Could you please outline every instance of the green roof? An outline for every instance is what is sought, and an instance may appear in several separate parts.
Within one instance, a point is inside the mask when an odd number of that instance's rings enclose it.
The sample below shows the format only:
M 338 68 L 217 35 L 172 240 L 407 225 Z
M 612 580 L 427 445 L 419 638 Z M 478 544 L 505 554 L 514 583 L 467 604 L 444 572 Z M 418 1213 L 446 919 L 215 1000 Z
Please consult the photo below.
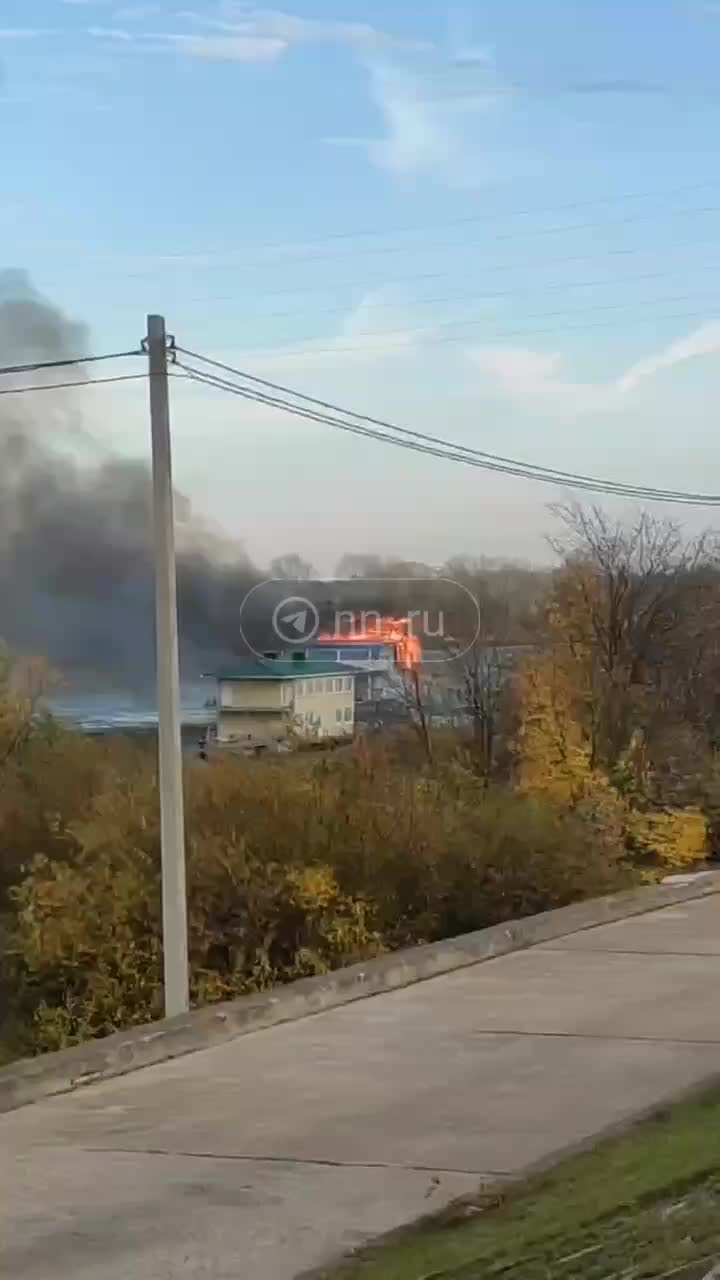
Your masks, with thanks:
M 239 660 L 232 668 L 224 668 L 209 675 L 221 681 L 260 680 L 282 680 L 341 675 L 353 676 L 359 673 L 350 665 L 327 659 L 305 659 L 301 660 L 283 659 L 258 659 Z

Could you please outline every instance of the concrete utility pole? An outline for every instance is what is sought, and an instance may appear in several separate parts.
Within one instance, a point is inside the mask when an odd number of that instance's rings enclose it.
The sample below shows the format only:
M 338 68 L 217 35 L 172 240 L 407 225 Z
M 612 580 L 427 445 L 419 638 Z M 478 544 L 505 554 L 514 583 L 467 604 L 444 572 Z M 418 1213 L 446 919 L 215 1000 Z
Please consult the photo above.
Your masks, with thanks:
M 153 480 L 157 671 L 159 726 L 159 778 L 161 817 L 163 934 L 165 1017 L 187 1012 L 189 1004 L 186 879 L 176 582 L 166 329 L 164 317 L 150 314 L 147 319 Z

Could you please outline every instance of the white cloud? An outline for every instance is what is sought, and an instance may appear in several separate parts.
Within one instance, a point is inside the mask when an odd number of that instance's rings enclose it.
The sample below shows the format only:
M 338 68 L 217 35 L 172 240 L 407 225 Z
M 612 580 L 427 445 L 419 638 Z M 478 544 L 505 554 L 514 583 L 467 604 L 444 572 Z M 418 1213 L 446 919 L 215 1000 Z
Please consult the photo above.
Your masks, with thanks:
M 414 356 L 417 351 L 418 330 L 414 328 L 401 329 L 397 328 L 389 329 L 386 333 L 375 331 L 369 333 L 364 329 L 367 322 L 368 302 L 367 298 L 345 321 L 337 334 L 329 338 L 322 337 L 298 347 L 278 347 L 261 352 L 247 352 L 254 362 L 280 369 L 297 370 L 305 367 L 374 365 L 383 363 L 390 359 L 409 355 Z
M 264 348 L 234 349 L 231 355 L 217 353 L 218 357 L 236 365 L 246 365 L 254 370 L 262 368 L 264 372 L 285 373 L 288 379 L 305 369 L 318 367 L 341 368 L 381 364 L 394 358 L 408 356 L 414 357 L 419 349 L 418 338 L 428 332 L 412 325 L 406 312 L 398 310 L 392 320 L 388 319 L 386 330 L 367 330 L 369 316 L 373 316 L 373 309 L 378 298 L 385 295 L 374 291 L 367 294 L 355 308 L 347 314 L 335 333 L 293 345 L 280 345 Z
M 634 364 L 621 378 L 618 385 L 622 391 L 632 391 L 642 382 L 663 370 L 696 358 L 720 352 L 720 322 L 709 322 L 683 338 L 675 340 L 659 352 Z
M 113 19 L 119 23 L 141 21 L 145 19 L 159 15 L 161 13 L 161 9 L 159 5 L 151 4 L 146 5 L 133 5 L 117 9 L 113 15 Z M 79 0 L 82 4 L 86 0 Z
M 563 361 L 561 353 L 546 353 L 520 348 L 488 347 L 469 348 L 467 353 L 472 363 L 494 382 L 499 391 L 510 399 L 552 402 L 553 409 L 566 408 L 571 412 L 620 410 L 624 405 L 626 397 L 660 372 L 699 357 L 720 353 L 720 322 L 709 322 L 682 338 L 677 339 L 658 352 L 635 363 L 617 378 L 602 383 L 573 381 L 562 375 Z
M 486 176 L 480 127 L 495 108 L 501 95 L 493 88 L 469 92 L 428 92 L 427 83 L 410 71 L 393 66 L 374 63 L 369 68 L 371 97 L 383 117 L 384 135 L 367 143 L 370 159 L 379 167 L 400 176 L 433 171 L 456 185 L 473 186 L 485 181 Z
M 545 385 L 554 380 L 561 358 L 560 353 L 543 353 L 521 348 L 501 348 L 485 347 L 474 352 L 474 359 L 478 366 L 495 377 L 497 381 L 510 389 L 527 389 Z
M 493 381 L 498 389 L 510 399 L 541 401 L 551 401 L 554 408 L 565 407 L 572 411 L 610 409 L 617 398 L 616 388 L 610 385 L 569 381 L 562 376 L 562 357 L 560 353 L 546 353 L 517 348 L 484 347 L 472 349 L 469 353 L 474 364 Z
M 0 40 L 17 40 L 32 39 L 43 36 L 55 34 L 51 29 L 36 29 L 14 28 L 0 28 Z
M 88 34 L 94 38 L 126 42 L 130 41 L 134 38 L 129 32 L 123 29 L 100 27 L 95 26 L 88 29 Z
M 249 62 L 264 61 L 273 61 L 284 53 L 287 47 L 286 43 L 281 40 L 248 36 L 206 36 L 172 33 L 174 34 L 152 34 L 149 39 L 160 40 L 174 45 L 178 51 L 188 56 L 209 61 Z
M 326 145 L 334 147 L 352 149 L 357 149 L 367 152 L 369 145 L 368 139 L 361 136 L 345 135 L 331 135 L 324 138 L 323 141 Z
M 282 41 L 285 46 L 301 44 L 340 44 L 367 52 L 391 48 L 418 49 L 426 47 L 423 42 L 394 35 L 364 22 L 357 22 L 311 19 L 276 10 L 255 8 L 243 3 L 226 6 L 224 12 L 227 16 L 221 19 L 211 19 L 194 11 L 184 11 L 178 14 L 179 18 L 227 32 L 229 36 Z
M 451 64 L 458 68 L 491 67 L 494 61 L 493 55 L 487 46 L 479 46 L 472 44 L 461 44 L 455 50 L 452 57 Z
M 396 36 L 363 22 L 324 21 L 301 18 L 280 12 L 256 10 L 247 20 L 260 32 L 283 39 L 290 43 L 328 43 L 341 44 L 366 51 L 394 48 L 417 49 L 423 47 L 420 42 Z
M 223 8 L 224 17 L 215 18 L 193 11 L 181 11 L 176 15 L 178 20 L 197 27 L 197 33 L 179 32 L 149 34 L 148 38 L 173 45 L 186 56 L 214 61 L 271 61 L 281 56 L 292 46 L 316 44 L 344 45 L 367 55 L 392 48 L 417 49 L 424 47 L 420 42 L 395 36 L 362 22 L 328 21 L 304 18 L 277 10 L 261 10 L 241 3 Z
M 382 112 L 385 128 L 385 136 L 370 145 L 370 155 L 379 166 L 400 174 L 407 174 L 426 166 L 445 165 L 454 147 L 454 141 L 430 103 L 424 99 L 411 75 L 389 68 L 374 68 L 371 72 L 372 96 Z

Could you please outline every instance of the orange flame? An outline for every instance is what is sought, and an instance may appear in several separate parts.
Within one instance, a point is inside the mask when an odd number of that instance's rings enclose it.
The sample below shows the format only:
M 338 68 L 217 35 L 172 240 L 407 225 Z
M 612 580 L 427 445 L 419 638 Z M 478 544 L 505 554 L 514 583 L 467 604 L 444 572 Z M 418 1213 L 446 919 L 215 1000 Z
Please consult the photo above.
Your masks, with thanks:
M 320 642 L 346 643 L 350 642 L 367 643 L 383 643 L 393 645 L 396 664 L 406 670 L 412 670 L 419 666 L 422 661 L 422 644 L 419 638 L 413 634 L 410 618 L 377 617 L 370 619 L 371 625 L 363 627 L 354 623 L 347 632 L 321 632 L 316 639 Z

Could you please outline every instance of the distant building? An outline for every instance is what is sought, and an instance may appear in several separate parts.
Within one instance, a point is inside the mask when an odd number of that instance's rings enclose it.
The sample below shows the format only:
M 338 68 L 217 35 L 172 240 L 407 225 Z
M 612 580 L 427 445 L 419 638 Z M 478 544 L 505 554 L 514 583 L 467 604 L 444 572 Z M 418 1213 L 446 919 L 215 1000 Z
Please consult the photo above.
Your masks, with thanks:
M 293 737 L 308 739 L 350 738 L 355 729 L 355 672 L 346 665 L 327 658 L 315 662 L 303 655 L 292 658 L 270 658 L 243 661 L 214 675 L 217 685 L 217 744 L 249 749 L 270 749 L 292 744 Z
M 399 684 L 396 649 L 393 643 L 381 640 L 357 639 L 350 637 L 324 637 L 318 639 L 306 652 L 308 661 L 315 663 L 329 660 L 345 667 L 352 667 L 356 674 L 355 694 L 357 703 L 363 703 L 390 696 Z

